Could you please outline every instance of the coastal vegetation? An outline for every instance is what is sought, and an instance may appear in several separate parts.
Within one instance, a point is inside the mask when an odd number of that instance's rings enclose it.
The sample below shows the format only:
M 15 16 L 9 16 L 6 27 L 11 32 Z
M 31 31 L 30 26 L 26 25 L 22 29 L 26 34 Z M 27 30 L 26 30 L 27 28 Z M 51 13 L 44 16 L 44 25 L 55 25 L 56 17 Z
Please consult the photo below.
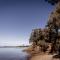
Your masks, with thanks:
M 37 29 L 33 29 L 30 36 L 29 42 L 32 43 L 31 47 L 30 52 L 33 51 L 37 52 L 35 51 L 37 51 L 41 53 L 44 52 L 48 52 L 50 54 L 55 54 L 56 53 L 59 57 L 60 59 L 60 0 L 44 0 L 49 3 L 50 3 L 50 4 L 55 6 L 55 8 L 51 13 L 49 17 L 46 25 L 44 29 L 39 28 Z

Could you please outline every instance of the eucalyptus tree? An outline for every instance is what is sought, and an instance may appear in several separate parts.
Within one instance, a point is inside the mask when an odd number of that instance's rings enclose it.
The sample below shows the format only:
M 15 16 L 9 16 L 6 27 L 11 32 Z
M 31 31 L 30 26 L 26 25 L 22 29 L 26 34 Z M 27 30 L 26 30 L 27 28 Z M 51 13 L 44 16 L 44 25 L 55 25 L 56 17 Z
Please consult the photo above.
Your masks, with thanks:
M 33 29 L 31 33 L 30 39 L 29 40 L 31 44 L 31 42 L 36 44 L 37 46 L 38 44 L 38 42 L 41 38 L 42 40 L 42 30 L 40 29 Z
M 54 5 L 55 8 L 54 9 L 50 15 L 49 18 L 50 22 L 51 21 L 55 18 L 57 20 L 56 23 L 59 27 L 60 29 L 60 0 L 44 0 L 46 1 L 52 5 Z
M 34 47 L 33 48 L 35 48 L 37 46 L 39 46 L 39 50 L 40 50 L 40 46 L 42 50 L 43 48 L 46 44 L 44 40 L 43 30 L 40 28 L 38 29 L 33 29 L 29 40 L 30 40 L 30 44 L 31 42 Z
M 46 1 L 52 5 L 53 5 L 57 4 L 60 0 L 44 0 Z
M 46 1 L 52 5 L 55 5 L 55 8 L 49 17 L 49 19 L 47 25 L 47 26 L 49 30 L 49 40 L 51 41 L 52 45 L 51 53 L 52 52 L 55 50 L 56 44 L 58 37 L 58 31 L 60 28 L 60 0 L 44 0 Z M 55 46 L 54 47 L 54 45 L 55 45 Z

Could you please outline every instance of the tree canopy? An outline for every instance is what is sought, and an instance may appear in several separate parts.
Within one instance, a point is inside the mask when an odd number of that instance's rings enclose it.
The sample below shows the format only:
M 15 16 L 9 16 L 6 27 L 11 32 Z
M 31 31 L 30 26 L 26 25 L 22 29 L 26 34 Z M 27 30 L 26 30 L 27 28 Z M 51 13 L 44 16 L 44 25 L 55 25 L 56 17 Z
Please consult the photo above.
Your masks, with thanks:
M 60 1 L 60 0 L 44 0 L 53 5 L 54 5 Z
M 51 43 L 51 52 L 56 51 L 56 47 L 60 47 L 60 30 L 59 32 L 60 28 L 60 0 L 46 0 L 47 2 L 53 4 L 51 5 L 55 5 L 56 3 L 56 8 L 55 9 L 51 14 L 48 19 L 47 23 L 44 29 L 39 28 L 37 29 L 33 29 L 31 33 L 30 40 L 29 38 L 30 43 L 32 42 L 36 43 L 33 45 L 37 44 L 35 45 L 44 46 L 42 47 L 47 46 L 47 42 L 48 44 Z

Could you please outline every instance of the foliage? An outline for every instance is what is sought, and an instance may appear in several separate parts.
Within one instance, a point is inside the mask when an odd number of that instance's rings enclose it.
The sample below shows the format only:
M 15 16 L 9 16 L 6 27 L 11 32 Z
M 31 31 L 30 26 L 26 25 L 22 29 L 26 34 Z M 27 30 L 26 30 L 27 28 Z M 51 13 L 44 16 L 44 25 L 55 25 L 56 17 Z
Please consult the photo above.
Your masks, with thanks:
M 55 5 L 57 3 L 58 3 L 59 0 L 44 0 L 53 5 Z
M 60 44 L 60 30 L 59 32 L 60 28 L 60 1 L 59 3 L 60 0 L 45 0 L 49 2 L 47 3 L 51 3 L 52 5 L 57 4 L 55 9 L 51 14 L 46 26 L 44 29 L 38 28 L 40 29 L 33 29 L 29 40 L 30 42 L 31 44 L 31 42 L 35 44 L 33 45 L 37 45 L 41 47 L 42 45 L 42 47 L 47 46 L 48 46 L 49 43 L 51 43 L 51 51 L 49 52 L 56 52 L 54 51 L 59 50 Z M 56 48 L 57 46 L 57 50 Z M 60 52 L 59 53 L 60 55 Z
M 36 46 L 39 40 L 43 40 L 43 37 L 41 29 L 34 29 L 32 32 L 29 40 L 31 41 L 29 42 L 35 42 L 36 44 Z

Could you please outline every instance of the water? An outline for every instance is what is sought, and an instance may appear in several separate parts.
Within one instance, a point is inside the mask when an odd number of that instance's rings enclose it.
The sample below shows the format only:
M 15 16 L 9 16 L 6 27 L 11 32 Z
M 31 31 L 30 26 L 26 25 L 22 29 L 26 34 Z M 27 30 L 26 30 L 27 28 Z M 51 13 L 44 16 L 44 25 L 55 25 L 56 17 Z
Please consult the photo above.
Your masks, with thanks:
M 27 60 L 27 58 L 28 54 L 25 52 L 23 52 L 23 49 L 25 48 L 0 48 L 0 60 Z

